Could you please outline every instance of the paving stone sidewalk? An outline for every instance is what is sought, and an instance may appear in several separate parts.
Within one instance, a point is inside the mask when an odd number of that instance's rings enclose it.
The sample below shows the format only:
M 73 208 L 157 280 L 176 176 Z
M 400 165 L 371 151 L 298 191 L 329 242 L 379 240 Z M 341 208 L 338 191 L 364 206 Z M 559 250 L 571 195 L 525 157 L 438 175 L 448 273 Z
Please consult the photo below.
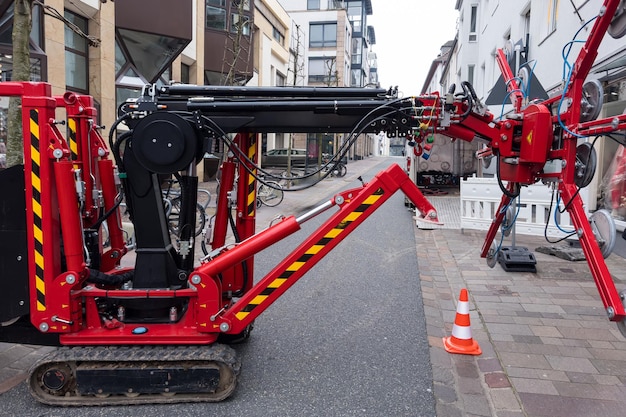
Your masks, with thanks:
M 517 236 L 516 243 L 534 252 L 537 260 L 537 273 L 505 272 L 498 263 L 492 270 L 479 255 L 485 232 L 442 229 L 436 230 L 415 230 L 437 406 L 437 416 L 560 417 L 624 416 L 626 405 L 626 341 L 615 324 L 608 321 L 601 300 L 586 262 L 572 262 L 535 252 L 535 248 L 546 244 L 542 237 Z M 443 348 L 442 337 L 450 334 L 456 313 L 456 301 L 462 288 L 468 288 L 470 296 L 472 335 L 479 343 L 483 351 L 482 356 L 449 355 Z M 626 286 L 626 261 L 613 254 L 606 260 L 619 290 Z

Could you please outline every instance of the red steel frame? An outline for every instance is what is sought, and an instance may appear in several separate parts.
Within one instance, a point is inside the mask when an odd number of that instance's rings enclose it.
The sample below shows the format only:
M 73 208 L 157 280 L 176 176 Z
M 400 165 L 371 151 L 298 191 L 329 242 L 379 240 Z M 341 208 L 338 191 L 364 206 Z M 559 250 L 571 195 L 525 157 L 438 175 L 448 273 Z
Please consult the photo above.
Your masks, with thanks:
M 73 298 L 86 300 L 87 323 L 79 332 L 61 335 L 61 342 L 68 345 L 77 344 L 208 344 L 216 341 L 218 333 L 239 334 L 280 296 L 346 237 L 373 212 L 398 190 L 402 190 L 422 214 L 424 221 L 438 223 L 437 212 L 399 166 L 394 164 L 363 187 L 342 192 L 312 212 L 297 219 L 291 216 L 268 228 L 247 238 L 231 249 L 225 249 L 220 255 L 196 268 L 189 278 L 193 288 L 175 291 L 165 290 L 105 290 L 89 286 L 73 292 Z M 218 276 L 247 260 L 251 260 L 254 255 L 299 230 L 300 224 L 332 207 L 337 205 L 340 209 L 333 215 L 285 259 L 233 304 L 224 305 L 220 297 L 223 288 Z M 179 322 L 166 324 L 140 324 L 148 330 L 143 334 L 134 334 L 133 330 L 140 325 L 101 325 L 95 302 L 96 297 L 131 298 L 189 297 L 189 307 L 186 314 Z
M 106 210 L 113 208 L 115 191 L 112 165 L 105 159 L 104 144 L 93 127 L 95 113 L 90 108 L 91 98 L 83 96 L 50 97 L 50 86 L 44 83 L 2 83 L 0 87 L 0 95 L 21 97 L 23 102 L 25 142 L 25 167 L 27 210 L 32 219 L 28 222 L 29 252 L 29 270 L 31 294 L 31 322 L 42 332 L 60 333 L 60 343 L 67 345 L 152 344 L 209 344 L 216 341 L 219 333 L 239 334 L 276 299 L 329 252 L 396 191 L 402 190 L 423 215 L 425 221 L 438 222 L 436 211 L 398 165 L 394 165 L 363 187 L 338 194 L 320 208 L 301 218 L 289 217 L 255 235 L 256 183 L 253 173 L 240 166 L 238 185 L 237 228 L 242 241 L 231 248 L 224 246 L 225 229 L 217 232 L 214 241 L 214 251 L 220 252 L 218 256 L 201 265 L 189 275 L 190 288 L 177 290 L 159 289 L 108 289 L 84 284 L 89 272 L 83 249 L 83 227 L 92 223 L 99 207 L 93 191 L 100 183 Z M 244 296 L 235 303 L 221 298 L 226 285 L 242 285 L 240 272 L 233 270 L 248 261 L 252 278 L 252 261 L 255 254 L 300 229 L 300 224 L 336 205 L 340 209 L 296 250 L 255 286 L 249 279 Z M 189 298 L 188 309 L 179 321 L 170 323 L 140 324 L 148 330 L 141 335 L 132 331 L 139 326 L 101 318 L 96 302 L 98 298 L 139 298 Z M 69 144 L 57 129 L 53 118 L 56 108 L 66 106 L 68 117 L 75 121 Z M 236 142 L 252 161 L 256 161 L 256 136 L 238 135 Z M 233 183 L 235 164 L 230 161 L 225 163 L 219 204 L 226 204 L 227 183 Z M 84 191 L 94 197 L 81 203 L 76 192 L 77 170 L 90 179 Z M 61 270 L 61 227 L 66 271 Z M 222 211 L 222 223 L 227 220 Z M 230 272 L 232 277 L 223 279 Z
M 619 4 L 619 0 L 606 0 L 602 7 L 602 14 L 595 21 L 589 37 L 585 43 L 574 64 L 568 87 L 566 98 L 571 99 L 572 105 L 561 116 L 552 116 L 551 125 L 559 126 L 558 117 L 570 132 L 563 132 L 563 148 L 556 150 L 550 150 L 547 155 L 547 159 L 561 159 L 566 162 L 562 172 L 555 174 L 543 174 L 538 170 L 534 170 L 533 181 L 524 181 L 524 175 L 513 179 L 512 183 L 516 181 L 526 185 L 542 178 L 556 179 L 559 192 L 576 230 L 593 277 L 610 320 L 615 321 L 623 321 L 626 317 L 624 305 L 616 288 L 585 213 L 582 201 L 577 192 L 577 187 L 574 182 L 577 139 L 576 135 L 585 136 L 598 135 L 626 128 L 626 115 L 587 122 L 579 124 L 580 108 L 583 85 L 597 55 L 597 50 L 605 34 Z M 486 257 L 504 217 L 504 209 L 512 199 L 504 194 L 495 216 L 488 231 L 482 248 L 481 257 Z M 512 73 L 502 52 L 496 56 L 506 83 L 510 91 L 516 88 Z M 519 113 L 519 94 L 513 92 L 511 99 Z M 556 103 L 561 97 L 555 97 L 543 103 L 545 107 Z M 551 130 L 545 140 L 552 141 Z M 523 120 L 528 123 L 528 117 Z
M 393 165 L 362 187 L 342 192 L 316 209 L 298 218 L 288 217 L 255 235 L 256 180 L 241 163 L 238 168 L 237 229 L 242 241 L 232 246 L 225 245 L 229 208 L 226 196 L 234 182 L 236 165 L 233 159 L 224 163 L 212 248 L 214 256 L 194 270 L 189 276 L 190 288 L 178 290 L 158 289 L 107 289 L 83 284 L 88 272 L 82 246 L 82 228 L 95 219 L 98 206 L 94 193 L 80 205 L 74 188 L 76 169 L 82 169 L 87 193 L 93 193 L 97 183 L 101 185 L 105 210 L 113 209 L 116 192 L 113 166 L 106 158 L 106 148 L 94 127 L 95 111 L 91 97 L 71 95 L 52 99 L 50 86 L 44 83 L 1 83 L 0 96 L 21 96 L 24 117 L 27 224 L 32 323 L 42 331 L 60 333 L 61 343 L 69 345 L 146 344 L 209 344 L 215 342 L 219 333 L 239 334 L 310 269 L 398 190 L 402 190 L 417 208 L 425 221 L 438 222 L 436 211 L 399 166 Z M 512 144 L 515 127 L 522 127 L 522 146 L 544 146 L 552 141 L 552 131 L 546 128 L 545 111 L 538 105 L 522 110 L 523 120 L 495 122 L 492 115 L 471 114 L 447 127 L 432 127 L 443 134 L 470 141 L 476 136 L 488 139 L 500 158 L 521 155 L 519 168 L 505 173 L 509 191 L 513 191 L 517 184 L 528 184 L 543 176 L 538 163 L 542 158 L 567 160 L 566 168 L 556 176 L 559 190 L 577 230 L 593 276 L 611 320 L 620 321 L 626 317 L 623 306 L 585 214 L 573 180 L 576 151 L 576 136 L 565 133 L 563 149 L 527 153 L 514 151 Z M 148 330 L 140 335 L 132 331 L 139 326 L 101 319 L 96 303 L 98 297 L 123 298 L 189 298 L 189 307 L 180 320 L 171 323 L 141 324 Z M 568 95 L 574 104 L 560 117 L 571 131 L 588 134 L 604 133 L 626 128 L 626 117 L 577 124 L 583 82 L 595 57 L 595 52 L 619 2 L 606 0 L 606 14 L 595 21 L 590 37 L 576 62 Z M 300 224 L 334 206 L 340 209 L 259 282 L 252 284 L 253 255 L 301 229 Z M 66 141 L 54 124 L 55 107 L 65 107 L 76 133 L 75 143 Z M 481 256 L 485 257 L 504 216 L 503 209 L 512 198 L 505 195 L 485 239 Z M 253 162 L 257 161 L 256 136 L 239 134 L 234 141 Z M 114 267 L 125 252 L 121 231 L 114 231 L 114 251 L 104 263 L 107 269 Z M 250 279 L 245 286 L 243 296 L 234 303 L 221 295 L 226 291 L 243 287 L 241 263 L 247 262 Z M 60 251 L 61 227 L 67 271 L 61 272 Z M 513 88 L 512 74 L 505 63 L 500 62 L 509 88 Z M 520 97 L 515 94 L 511 100 L 519 111 Z M 553 115 L 548 121 L 553 127 L 558 122 Z M 120 219 L 114 216 L 112 227 Z

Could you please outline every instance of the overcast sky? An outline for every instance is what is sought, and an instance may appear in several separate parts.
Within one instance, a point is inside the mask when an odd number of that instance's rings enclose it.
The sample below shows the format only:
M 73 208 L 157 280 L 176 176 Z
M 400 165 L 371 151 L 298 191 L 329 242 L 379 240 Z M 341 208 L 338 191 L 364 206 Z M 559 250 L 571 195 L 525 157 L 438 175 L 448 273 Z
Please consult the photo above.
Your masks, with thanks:
M 419 94 L 431 64 L 440 52 L 440 47 L 449 40 L 453 40 L 455 36 L 458 13 L 454 8 L 456 0 L 372 0 L 373 15 L 368 16 L 367 24 L 375 26 L 376 42 L 372 49 L 377 54 L 379 78 L 381 88 L 387 88 L 391 86 L 399 86 L 399 90 L 406 96 Z

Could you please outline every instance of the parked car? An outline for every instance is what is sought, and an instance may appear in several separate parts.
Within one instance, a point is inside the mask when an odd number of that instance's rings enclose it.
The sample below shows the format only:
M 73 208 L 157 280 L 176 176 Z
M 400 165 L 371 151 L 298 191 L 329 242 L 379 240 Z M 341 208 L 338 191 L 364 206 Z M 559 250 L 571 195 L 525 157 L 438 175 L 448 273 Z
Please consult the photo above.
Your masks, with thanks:
M 286 167 L 288 162 L 288 148 L 278 148 L 267 151 L 267 153 L 262 156 L 262 166 L 267 167 Z M 295 149 L 291 148 L 291 165 L 294 167 L 304 167 L 307 156 L 307 151 L 304 149 Z M 316 161 L 311 155 L 307 164 L 312 165 L 316 163 Z

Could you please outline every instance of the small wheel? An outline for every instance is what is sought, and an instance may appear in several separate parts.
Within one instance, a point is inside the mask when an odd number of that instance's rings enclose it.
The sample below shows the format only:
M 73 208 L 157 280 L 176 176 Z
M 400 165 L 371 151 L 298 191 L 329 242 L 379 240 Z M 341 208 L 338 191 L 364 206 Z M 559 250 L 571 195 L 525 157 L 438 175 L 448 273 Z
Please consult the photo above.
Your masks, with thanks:
M 68 364 L 50 363 L 38 368 L 30 377 L 30 388 L 39 395 L 65 396 L 76 389 L 76 380 L 74 370 Z
M 581 99 L 580 114 L 579 122 L 587 122 L 595 119 L 599 116 L 604 98 L 603 88 L 601 83 L 596 79 L 585 82 L 583 86 L 583 90 Z
M 336 176 L 339 177 L 344 177 L 347 173 L 347 168 L 344 164 L 340 163 L 339 163 L 335 169 L 336 169 Z
M 486 259 L 487 264 L 490 268 L 494 268 L 497 263 L 497 248 L 495 244 L 495 242 L 492 242 L 491 246 L 487 254 Z
M 171 233 L 176 236 L 180 236 L 181 230 L 179 226 L 180 215 L 181 205 L 181 198 L 176 198 L 171 201 L 171 208 L 168 215 L 168 227 Z M 206 215 L 204 209 L 201 204 L 197 203 L 195 212 L 196 216 L 195 236 L 199 236 L 204 228 L 206 221 Z
M 589 220 L 591 228 L 597 241 L 604 258 L 606 258 L 612 253 L 616 240 L 616 230 L 615 221 L 607 210 L 603 209 L 595 211 L 591 216 Z
M 618 6 L 616 13 L 611 22 L 606 32 L 613 38 L 618 39 L 626 35 L 626 0 L 621 0 Z
M 592 144 L 588 142 L 584 142 L 577 146 L 576 151 L 575 174 L 574 183 L 580 188 L 584 188 L 589 185 L 595 173 L 597 164 L 597 154 Z
M 257 194 L 262 203 L 270 207 L 276 206 L 281 203 L 284 197 L 284 192 L 281 186 L 277 182 L 271 181 L 267 181 L 259 186 Z

